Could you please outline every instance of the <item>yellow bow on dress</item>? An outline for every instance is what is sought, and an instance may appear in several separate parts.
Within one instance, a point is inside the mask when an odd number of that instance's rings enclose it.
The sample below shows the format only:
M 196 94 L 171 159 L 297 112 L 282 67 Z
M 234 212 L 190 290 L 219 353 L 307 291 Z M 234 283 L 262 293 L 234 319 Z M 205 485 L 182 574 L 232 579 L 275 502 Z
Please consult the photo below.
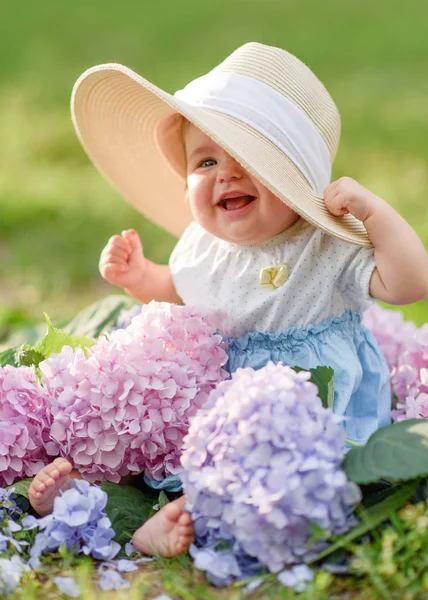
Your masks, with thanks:
M 262 268 L 259 275 L 259 282 L 262 287 L 269 290 L 273 290 L 278 288 L 284 284 L 287 280 L 289 276 L 288 268 L 286 264 L 281 264 L 277 266 L 270 266 Z

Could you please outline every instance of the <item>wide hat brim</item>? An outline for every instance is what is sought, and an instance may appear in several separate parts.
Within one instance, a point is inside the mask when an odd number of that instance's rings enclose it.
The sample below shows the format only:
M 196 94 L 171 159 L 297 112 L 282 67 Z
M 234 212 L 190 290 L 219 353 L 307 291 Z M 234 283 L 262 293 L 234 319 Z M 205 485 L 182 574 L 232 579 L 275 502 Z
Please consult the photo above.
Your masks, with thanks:
M 184 166 L 183 145 L 178 128 L 182 116 L 198 127 L 231 155 L 252 175 L 308 222 L 335 237 L 350 243 L 366 246 L 371 245 L 364 225 L 350 214 L 338 218 L 329 213 L 322 198 L 315 194 L 305 178 L 291 160 L 269 140 L 251 127 L 235 118 L 215 111 L 193 106 L 167 93 L 125 66 L 118 64 L 106 64 L 91 68 L 82 74 L 74 86 L 71 104 L 73 122 L 84 149 L 101 174 L 133 205 L 150 220 L 178 237 L 193 219 L 185 197 Z

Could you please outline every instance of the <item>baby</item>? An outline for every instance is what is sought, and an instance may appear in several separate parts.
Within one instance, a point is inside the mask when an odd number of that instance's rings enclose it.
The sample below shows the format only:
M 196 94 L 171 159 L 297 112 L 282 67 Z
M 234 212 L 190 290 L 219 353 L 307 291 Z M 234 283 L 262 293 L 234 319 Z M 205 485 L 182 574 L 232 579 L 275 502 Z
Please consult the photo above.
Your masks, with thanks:
M 253 43 L 242 46 L 216 68 L 172 96 L 118 64 L 92 68 L 77 81 L 73 96 L 73 119 L 83 145 L 98 168 L 144 214 L 172 232 L 181 235 L 168 266 L 155 264 L 144 257 L 138 233 L 131 229 L 111 238 L 100 256 L 101 275 L 142 302 L 154 300 L 194 305 L 214 319 L 228 344 L 230 373 L 241 367 L 261 368 L 270 360 L 307 369 L 326 364 L 334 369 L 334 411 L 349 418 L 344 423 L 348 439 L 362 445 L 377 428 L 390 424 L 390 395 L 388 367 L 373 336 L 361 323 L 361 314 L 374 297 L 394 305 L 414 302 L 428 296 L 428 254 L 411 226 L 385 201 L 347 176 L 330 184 L 331 168 L 340 138 L 340 115 L 328 92 L 308 67 L 284 50 Z M 142 551 L 170 556 L 184 551 L 191 539 L 192 527 L 183 496 L 163 509 L 134 533 L 134 545 Z M 67 460 L 59 458 L 37 475 L 29 491 L 33 507 L 43 514 L 51 510 L 54 497 L 76 474 Z

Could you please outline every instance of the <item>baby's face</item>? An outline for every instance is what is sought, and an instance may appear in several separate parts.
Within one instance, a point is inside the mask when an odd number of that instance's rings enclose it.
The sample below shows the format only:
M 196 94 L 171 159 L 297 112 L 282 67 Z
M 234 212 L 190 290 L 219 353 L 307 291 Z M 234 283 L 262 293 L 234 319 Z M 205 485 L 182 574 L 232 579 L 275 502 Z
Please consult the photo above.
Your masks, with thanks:
M 253 244 L 268 240 L 286 229 L 297 220 L 298 215 L 251 175 L 223 149 L 196 127 L 188 123 L 184 128 L 184 140 L 187 164 L 187 182 L 189 202 L 194 219 L 207 231 L 218 238 L 237 244 Z

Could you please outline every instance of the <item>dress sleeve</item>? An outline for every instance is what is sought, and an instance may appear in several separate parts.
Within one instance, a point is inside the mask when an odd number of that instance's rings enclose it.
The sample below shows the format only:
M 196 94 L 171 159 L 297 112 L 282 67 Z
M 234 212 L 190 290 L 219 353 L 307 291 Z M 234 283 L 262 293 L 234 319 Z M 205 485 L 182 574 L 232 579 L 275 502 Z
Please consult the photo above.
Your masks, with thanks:
M 189 298 L 194 298 L 195 282 L 195 277 L 197 277 L 199 262 L 206 252 L 210 245 L 212 237 L 196 222 L 192 222 L 186 229 L 178 241 L 170 256 L 169 263 L 170 270 L 173 282 L 177 292 L 185 304 L 189 303 Z
M 195 224 L 193 221 L 185 230 L 175 246 L 169 258 L 169 266 L 174 281 L 176 274 L 187 264 L 189 250 L 194 242 L 195 234 Z
M 360 247 L 342 242 L 343 252 L 342 268 L 338 275 L 336 282 L 337 286 L 348 299 L 357 304 L 363 309 L 367 307 L 367 303 L 373 299 L 369 290 L 370 280 L 376 265 L 374 258 L 374 248 Z

